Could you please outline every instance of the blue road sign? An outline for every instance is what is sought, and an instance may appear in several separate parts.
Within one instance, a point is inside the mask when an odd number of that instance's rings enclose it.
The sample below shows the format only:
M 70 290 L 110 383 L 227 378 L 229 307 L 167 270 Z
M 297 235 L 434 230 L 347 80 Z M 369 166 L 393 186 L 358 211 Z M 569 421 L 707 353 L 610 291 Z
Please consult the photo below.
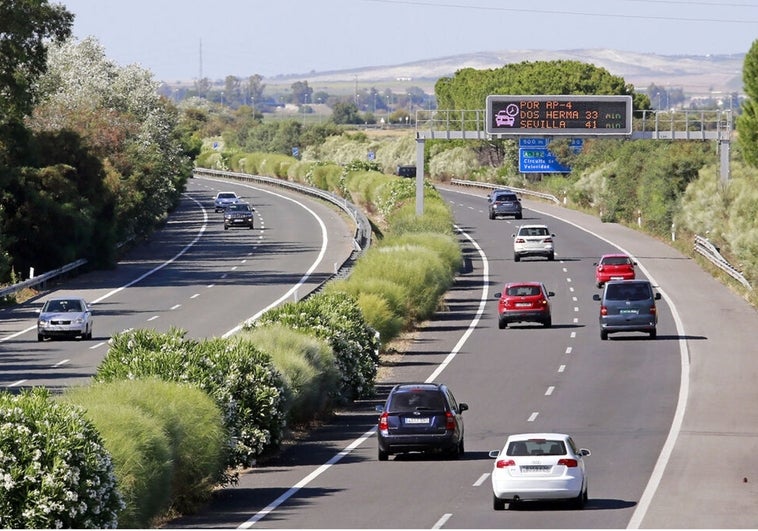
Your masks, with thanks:
M 519 139 L 519 171 L 522 173 L 570 173 L 571 168 L 563 165 L 558 162 L 555 156 L 549 149 L 550 138 L 544 137 L 531 138 L 529 137 L 523 137 Z M 574 152 L 579 152 L 583 146 L 583 138 L 572 138 L 570 141 L 570 146 Z

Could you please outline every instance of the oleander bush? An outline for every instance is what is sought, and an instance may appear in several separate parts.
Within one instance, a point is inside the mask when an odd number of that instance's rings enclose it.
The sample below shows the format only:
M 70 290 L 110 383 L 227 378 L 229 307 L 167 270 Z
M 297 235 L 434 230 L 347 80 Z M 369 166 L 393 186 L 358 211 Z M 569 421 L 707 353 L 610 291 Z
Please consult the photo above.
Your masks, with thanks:
M 117 528 L 118 514 L 125 506 L 118 489 L 112 461 L 99 433 L 80 408 L 55 401 L 47 389 L 37 388 L 14 394 L 0 391 L 0 529 Z
M 106 448 L 112 455 L 118 483 L 125 499 L 126 509 L 119 514 L 120 527 L 139 528 L 149 526 L 151 520 L 170 508 L 180 512 L 187 511 L 208 498 L 213 488 L 223 482 L 229 441 L 224 425 L 221 409 L 207 393 L 191 384 L 164 381 L 154 377 L 136 380 L 119 380 L 68 389 L 62 397 L 65 402 L 82 407 L 103 438 Z
M 247 324 L 245 328 L 264 327 L 273 324 L 277 324 L 306 332 L 327 341 L 335 354 L 337 366 L 340 372 L 340 380 L 336 398 L 341 401 L 373 396 L 375 379 L 379 358 L 379 343 L 375 330 L 368 325 L 354 298 L 344 293 L 327 293 L 321 292 L 298 302 L 289 302 L 265 312 L 257 321 Z
M 240 337 L 253 343 L 258 348 L 269 355 L 273 364 L 281 374 L 284 385 L 285 412 L 288 425 L 302 425 L 322 417 L 332 411 L 340 376 L 334 352 L 327 341 L 297 330 L 277 324 L 245 329 L 239 332 Z
M 153 330 L 136 329 L 116 334 L 111 338 L 109 351 L 93 377 L 96 382 L 143 378 L 153 376 L 169 381 L 192 383 L 209 394 L 223 411 L 226 428 L 233 444 L 228 459 L 228 466 L 250 466 L 258 456 L 279 444 L 284 424 L 283 382 L 279 373 L 272 364 L 270 358 L 249 341 L 235 338 L 216 338 L 201 340 L 185 339 L 186 331 L 173 329 L 166 333 L 159 333 Z

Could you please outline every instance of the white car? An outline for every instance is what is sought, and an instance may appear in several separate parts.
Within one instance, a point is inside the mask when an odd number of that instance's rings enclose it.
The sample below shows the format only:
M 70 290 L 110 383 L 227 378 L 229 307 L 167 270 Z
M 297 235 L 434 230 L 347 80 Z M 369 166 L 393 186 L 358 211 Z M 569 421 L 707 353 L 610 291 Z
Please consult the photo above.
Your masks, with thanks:
M 554 242 L 555 234 L 551 233 L 546 225 L 521 225 L 516 234 L 511 235 L 514 239 L 514 261 L 519 262 L 522 257 L 531 256 L 544 256 L 550 261 L 554 260 Z
M 239 198 L 235 192 L 218 192 L 214 199 L 214 207 L 216 212 L 224 211 L 226 207 L 239 201 Z
M 527 433 L 508 436 L 503 449 L 491 451 L 488 455 L 496 459 L 491 476 L 493 492 L 493 510 L 504 510 L 506 503 L 512 504 L 524 501 L 557 500 L 570 500 L 576 508 L 583 508 L 588 498 L 588 485 L 584 459 L 592 453 L 586 448 L 577 448 L 572 438 L 568 434 L 554 433 Z
M 38 341 L 42 341 L 46 338 L 59 337 L 80 337 L 84 339 L 91 339 L 93 324 L 92 311 L 85 300 L 77 297 L 48 299 L 41 309 L 37 321 L 37 335 Z

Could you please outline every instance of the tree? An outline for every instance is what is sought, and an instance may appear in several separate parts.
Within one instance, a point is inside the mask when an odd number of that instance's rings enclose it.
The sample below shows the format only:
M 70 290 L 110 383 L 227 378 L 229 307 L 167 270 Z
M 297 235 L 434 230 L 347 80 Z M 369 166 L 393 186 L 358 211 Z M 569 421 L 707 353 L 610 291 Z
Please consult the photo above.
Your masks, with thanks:
M 47 69 L 47 50 L 49 44 L 62 42 L 70 36 L 73 22 L 73 14 L 67 11 L 64 6 L 59 4 L 51 5 L 45 0 L 0 0 L 0 116 L 19 119 L 30 112 L 36 98 L 35 82 Z
M 337 102 L 333 108 L 332 121 L 336 124 L 354 124 L 363 123 L 357 107 L 354 102 Z
M 298 105 L 302 105 L 308 103 L 312 103 L 312 99 L 313 89 L 309 86 L 307 81 L 299 81 L 291 84 L 292 94 L 292 102 Z
M 754 167 L 758 167 L 758 40 L 755 40 L 745 57 L 743 68 L 743 79 L 746 98 L 742 105 L 742 113 L 737 120 L 738 140 L 746 163 Z

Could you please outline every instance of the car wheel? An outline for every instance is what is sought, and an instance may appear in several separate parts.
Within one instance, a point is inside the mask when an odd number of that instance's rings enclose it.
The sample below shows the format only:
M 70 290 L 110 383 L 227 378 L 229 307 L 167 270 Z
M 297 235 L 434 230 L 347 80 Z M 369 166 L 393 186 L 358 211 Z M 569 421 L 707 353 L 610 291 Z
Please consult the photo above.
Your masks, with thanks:
M 601 288 L 603 287 L 603 283 L 601 282 L 597 282 L 596 286 L 598 287 L 596 288 Z
M 608 332 L 604 330 L 601 330 L 600 335 L 601 340 L 607 340 L 608 338 Z
M 458 457 L 459 457 L 463 456 L 465 452 L 464 441 L 465 440 L 461 439 L 458 445 Z
M 378 451 L 378 460 L 381 461 L 388 461 L 389 456 L 388 452 L 382 451 L 380 448 Z
M 579 510 L 583 509 L 588 499 L 587 489 L 583 489 L 577 497 L 573 500 L 573 504 L 574 508 Z
M 548 328 L 552 326 L 552 321 L 551 317 L 549 317 L 543 321 L 543 323 L 544 327 Z
M 522 214 L 517 214 L 515 217 L 515 219 L 520 220 L 522 219 Z
M 501 330 L 506 328 L 507 326 L 507 321 L 503 320 L 504 319 L 499 319 L 498 324 L 498 328 L 501 329 Z
M 550 253 L 547 258 L 549 262 L 550 261 L 554 261 L 555 255 L 554 257 L 554 253 Z
M 494 214 L 491 211 L 489 214 L 489 218 L 490 220 L 494 220 L 495 218 Z
M 520 255 L 518 253 L 514 253 L 514 262 L 519 262 L 520 260 Z
M 505 510 L 505 506 L 506 504 L 505 500 L 502 500 L 493 494 L 493 509 L 497 511 L 500 511 Z
M 651 339 L 655 339 L 657 336 L 657 331 L 655 328 L 649 332 L 649 335 Z
M 40 342 L 44 340 L 44 336 L 42 334 L 38 334 L 37 337 L 38 342 Z
M 93 333 L 91 328 L 86 335 L 85 338 L 85 339 L 90 340 L 92 339 L 92 335 Z

